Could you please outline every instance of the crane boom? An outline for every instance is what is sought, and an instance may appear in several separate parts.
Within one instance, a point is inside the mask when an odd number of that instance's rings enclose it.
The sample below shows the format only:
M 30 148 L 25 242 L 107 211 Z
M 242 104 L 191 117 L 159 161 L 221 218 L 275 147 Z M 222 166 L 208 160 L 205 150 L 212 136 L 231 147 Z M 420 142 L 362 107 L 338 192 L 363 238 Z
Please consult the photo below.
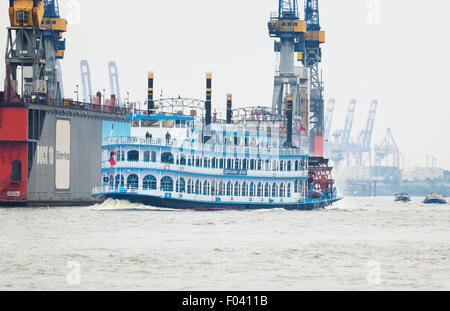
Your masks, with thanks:
M 331 132 L 333 117 L 335 106 L 335 99 L 330 99 L 328 105 L 328 107 L 325 122 L 325 141 L 329 141 L 331 134 Z
M 341 141 L 341 146 L 344 150 L 348 147 L 350 143 L 350 139 L 352 131 L 355 112 L 356 104 L 356 100 L 352 99 L 350 103 L 349 108 L 347 114 L 345 125 L 342 136 Z

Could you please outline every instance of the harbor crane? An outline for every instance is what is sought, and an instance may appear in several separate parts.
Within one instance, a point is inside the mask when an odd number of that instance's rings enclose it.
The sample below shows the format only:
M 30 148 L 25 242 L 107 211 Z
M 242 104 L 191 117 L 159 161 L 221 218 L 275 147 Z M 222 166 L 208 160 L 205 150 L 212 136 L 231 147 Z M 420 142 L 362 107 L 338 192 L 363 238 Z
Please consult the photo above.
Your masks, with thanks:
M 355 143 L 348 145 L 348 151 L 356 163 L 355 162 L 356 167 L 361 168 L 366 168 L 372 166 L 372 152 L 371 145 L 377 110 L 378 104 L 378 100 L 373 100 L 370 105 L 369 115 L 367 121 L 365 128 L 362 130 L 357 138 Z M 351 160 L 349 157 L 349 162 Z
M 62 35 L 67 31 L 67 21 L 60 17 L 58 0 L 9 0 L 9 15 L 11 27 L 8 28 L 6 55 L 5 59 L 10 81 L 8 85 L 14 88 L 15 92 L 21 96 L 23 100 L 45 102 L 46 100 L 59 102 L 62 98 L 61 94 L 62 86 L 58 71 L 60 67 L 58 61 L 64 58 L 65 44 L 66 42 Z M 17 81 L 20 69 L 22 81 Z M 21 90 L 17 89 L 20 84 Z
M 325 32 L 321 30 L 320 24 L 318 0 L 304 0 L 305 20 L 300 20 L 298 0 L 279 0 L 278 12 L 272 13 L 268 26 L 270 36 L 277 39 L 274 45 L 274 51 L 280 53 L 280 62 L 279 71 L 275 78 L 273 109 L 278 115 L 282 115 L 283 105 L 285 105 L 288 93 L 293 94 L 293 113 L 297 120 L 301 119 L 304 126 L 308 125 L 310 132 L 310 147 L 312 155 L 323 157 L 324 153 L 324 115 L 323 84 L 321 80 L 319 65 L 322 59 L 321 44 L 325 43 Z M 304 96 L 305 90 L 301 85 L 304 80 L 309 80 L 310 90 L 310 97 Z M 297 52 L 297 60 L 301 62 L 306 71 L 294 65 L 294 56 Z M 308 110 L 309 120 L 302 119 L 305 114 L 305 110 Z
M 335 106 L 335 99 L 329 99 L 327 110 L 327 112 L 325 115 L 325 154 L 328 158 L 331 149 L 332 147 L 332 142 L 330 141 L 331 137 L 331 131 Z
M 111 94 L 116 96 L 117 104 L 120 108 L 122 102 L 120 93 L 119 76 L 117 66 L 115 61 L 110 61 L 108 64 L 108 69 L 110 82 Z
M 83 95 L 83 99 L 85 103 L 92 103 L 93 95 L 92 91 L 91 76 L 89 65 L 87 60 L 83 60 L 80 62 L 81 78 L 82 89 Z
M 331 134 L 331 132 L 333 117 L 335 106 L 335 99 L 330 99 L 328 103 L 328 106 L 325 121 L 325 141 L 329 141 Z
M 384 140 L 380 144 L 375 146 L 376 162 L 376 166 L 380 167 L 382 166 L 400 168 L 400 159 L 401 153 L 399 148 L 393 136 L 391 128 L 388 128 Z

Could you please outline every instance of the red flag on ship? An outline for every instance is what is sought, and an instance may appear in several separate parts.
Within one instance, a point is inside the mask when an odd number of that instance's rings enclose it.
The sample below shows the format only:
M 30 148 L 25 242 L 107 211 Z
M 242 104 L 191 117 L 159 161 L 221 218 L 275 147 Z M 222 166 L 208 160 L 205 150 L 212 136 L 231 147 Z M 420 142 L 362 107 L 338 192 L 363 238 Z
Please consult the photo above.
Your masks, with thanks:
M 308 129 L 304 128 L 302 123 L 300 123 L 300 132 L 306 132 L 307 130 Z
M 111 152 L 111 158 L 110 156 L 109 162 L 113 168 L 116 165 L 117 161 L 116 162 L 117 152 Z

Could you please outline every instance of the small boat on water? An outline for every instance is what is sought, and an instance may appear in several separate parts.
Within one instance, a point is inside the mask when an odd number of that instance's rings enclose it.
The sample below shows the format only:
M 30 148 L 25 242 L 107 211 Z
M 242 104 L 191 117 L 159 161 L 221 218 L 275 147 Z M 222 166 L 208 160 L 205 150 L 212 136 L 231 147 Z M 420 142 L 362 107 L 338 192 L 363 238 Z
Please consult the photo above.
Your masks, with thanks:
M 411 202 L 411 198 L 409 194 L 405 193 L 401 193 L 403 194 L 397 194 L 395 197 L 395 202 Z
M 427 196 L 426 197 L 424 201 L 425 204 L 447 204 L 447 197 L 443 195 L 437 193 L 433 193 Z

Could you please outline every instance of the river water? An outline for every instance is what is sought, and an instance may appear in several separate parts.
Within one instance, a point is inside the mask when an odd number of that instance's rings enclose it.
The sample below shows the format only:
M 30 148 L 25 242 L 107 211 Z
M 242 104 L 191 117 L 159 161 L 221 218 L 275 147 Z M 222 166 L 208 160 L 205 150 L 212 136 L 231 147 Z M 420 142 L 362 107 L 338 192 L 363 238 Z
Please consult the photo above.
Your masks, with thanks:
M 323 210 L 304 212 L 278 210 L 238 212 L 234 211 L 210 212 L 176 211 L 151 208 L 120 201 L 108 201 L 99 206 L 68 208 L 0 209 L 0 290 L 226 290 L 285 290 L 289 291 L 310 290 L 450 290 L 450 205 L 438 206 L 420 204 L 421 198 L 415 198 L 413 203 L 403 204 L 393 203 L 393 198 L 347 198 L 334 206 Z

